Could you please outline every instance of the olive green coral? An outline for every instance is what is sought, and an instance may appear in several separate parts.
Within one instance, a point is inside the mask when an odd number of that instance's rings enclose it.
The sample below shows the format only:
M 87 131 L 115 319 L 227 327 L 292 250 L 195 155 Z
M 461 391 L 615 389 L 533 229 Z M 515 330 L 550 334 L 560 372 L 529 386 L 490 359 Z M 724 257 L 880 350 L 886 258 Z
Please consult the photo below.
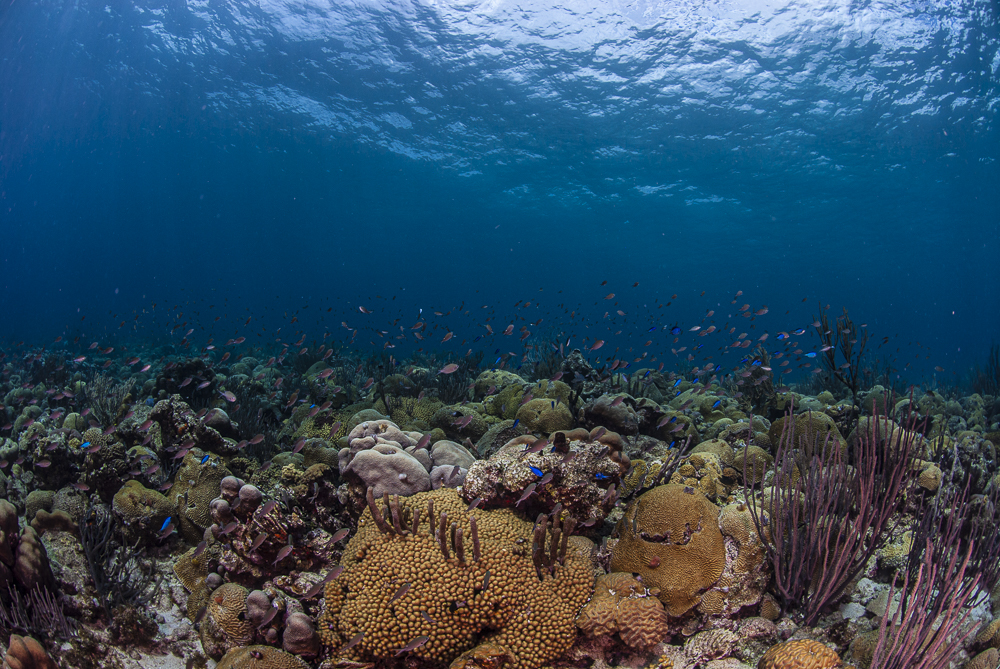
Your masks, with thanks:
M 575 616 L 592 591 L 593 575 L 587 555 L 593 546 L 587 539 L 569 536 L 573 524 L 556 520 L 550 533 L 540 519 L 540 532 L 508 509 L 470 511 L 455 489 L 446 488 L 395 499 L 384 510 L 370 497 L 356 533 L 344 551 L 344 573 L 326 587 L 326 607 L 317 625 L 324 643 L 337 649 L 354 640 L 353 647 L 339 652 L 349 660 L 370 661 L 409 651 L 418 658 L 449 663 L 478 644 L 493 643 L 508 649 L 521 669 L 536 669 L 562 654 L 575 640 Z

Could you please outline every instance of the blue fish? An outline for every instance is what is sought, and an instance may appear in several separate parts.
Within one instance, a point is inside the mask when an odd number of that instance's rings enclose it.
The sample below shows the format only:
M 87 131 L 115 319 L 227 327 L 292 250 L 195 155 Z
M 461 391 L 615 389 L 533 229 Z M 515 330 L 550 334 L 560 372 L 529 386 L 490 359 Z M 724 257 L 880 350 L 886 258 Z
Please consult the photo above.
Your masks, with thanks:
M 722 365 L 721 364 L 717 364 L 713 371 L 716 372 L 720 371 L 722 369 Z
M 495 367 L 500 361 L 501 361 L 502 357 L 501 355 L 500 357 L 498 357 L 494 364 Z
M 712 407 L 715 408 L 719 407 L 721 404 L 721 399 L 720 399 L 713 403 Z
M 482 335 L 477 335 L 479 336 L 475 337 L 474 342 L 478 342 L 482 337 Z
M 164 531 L 170 523 L 172 519 L 172 517 L 167 517 L 160 529 L 160 532 Z
M 647 370 L 643 377 L 644 378 L 648 377 L 651 373 L 652 370 Z
M 557 403 L 553 400 L 551 403 L 551 407 L 554 409 L 556 404 Z
M 652 332 L 656 330 L 657 328 L 655 325 L 648 330 L 648 332 Z
M 806 332 L 804 328 L 800 328 L 796 330 L 791 334 L 798 335 L 802 335 Z
M 595 474 L 595 478 L 599 480 L 605 480 L 609 478 L 608 476 L 600 472 Z
M 519 423 L 519 419 L 515 419 L 514 423 L 513 423 L 512 427 L 515 428 L 517 427 Z
M 762 365 L 762 361 L 760 360 L 756 360 L 750 364 L 752 365 L 750 366 L 760 366 Z
M 811 358 L 815 358 L 817 355 L 817 353 L 815 352 L 809 352 L 805 354 L 806 357 Z
M 673 441 L 672 440 L 668 448 L 671 449 L 673 449 L 676 443 L 676 440 Z
M 680 378 L 673 384 L 674 389 L 675 388 L 680 385 L 683 380 L 684 379 Z
M 675 336 L 680 334 L 682 330 L 681 331 L 681 327 L 675 326 L 670 329 L 671 334 L 675 335 Z
M 200 464 L 204 464 L 209 460 L 210 456 L 211 455 L 206 455 L 201 459 Z
M 674 416 L 668 422 L 668 423 L 672 423 L 676 422 L 677 418 L 678 417 Z
M 788 335 L 787 335 L 783 333 L 779 333 L 777 336 L 777 339 L 782 340 L 788 338 Z
M 543 476 L 543 471 L 533 466 L 529 466 L 529 468 L 532 472 L 534 474 L 539 477 Z
M 89 441 L 82 443 L 80 447 L 82 449 L 87 447 L 91 445 L 91 442 Z

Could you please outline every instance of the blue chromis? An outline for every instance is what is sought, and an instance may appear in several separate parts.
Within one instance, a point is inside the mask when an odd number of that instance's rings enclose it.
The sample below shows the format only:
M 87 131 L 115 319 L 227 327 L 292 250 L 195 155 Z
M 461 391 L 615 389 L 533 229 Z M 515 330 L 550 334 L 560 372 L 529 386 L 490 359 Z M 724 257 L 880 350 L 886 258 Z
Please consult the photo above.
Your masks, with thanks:
M 721 404 L 721 399 L 715 401 L 712 406 L 714 408 L 718 408 Z
M 210 455 L 207 454 L 201 459 L 200 464 L 204 464 L 209 460 L 210 456 Z
M 534 475 L 541 477 L 543 474 L 542 470 L 532 466 L 528 466 Z
M 173 518 L 168 516 L 164 522 L 160 529 L 161 532 L 165 530 L 170 523 L 172 519 Z

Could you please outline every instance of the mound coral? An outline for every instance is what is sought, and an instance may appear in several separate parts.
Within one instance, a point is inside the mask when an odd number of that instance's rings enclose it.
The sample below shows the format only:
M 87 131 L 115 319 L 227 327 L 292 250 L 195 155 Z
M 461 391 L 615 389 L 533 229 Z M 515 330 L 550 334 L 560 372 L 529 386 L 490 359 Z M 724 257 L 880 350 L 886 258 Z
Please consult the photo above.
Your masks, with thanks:
M 318 624 L 321 640 L 343 658 L 356 661 L 370 661 L 410 652 L 421 659 L 450 662 L 472 649 L 488 658 L 513 658 L 512 665 L 524 669 L 537 669 L 562 654 L 575 640 L 575 617 L 594 586 L 592 569 L 587 557 L 594 546 L 586 539 L 571 536 L 573 520 L 540 516 L 534 527 L 507 509 L 471 511 L 454 489 L 444 488 L 403 498 L 385 496 L 385 507 L 380 508 L 371 492 L 357 532 L 345 550 L 343 575 L 326 586 L 324 611 Z M 463 665 L 477 662 L 468 654 Z
M 837 653 L 818 641 L 806 639 L 799 639 L 784 642 L 769 649 L 758 663 L 758 669 L 835 669 L 844 666 Z
M 614 572 L 597 577 L 594 596 L 581 612 L 576 621 L 578 626 L 589 636 L 618 633 L 624 643 L 634 648 L 647 649 L 666 639 L 669 635 L 669 620 L 660 601 L 641 583 L 630 574 Z
M 227 653 L 218 664 L 216 669 L 308 669 L 308 665 L 300 659 L 286 652 L 270 646 L 260 645 L 235 648 Z
M 659 597 L 669 615 L 675 617 L 682 615 L 700 603 L 702 593 L 711 587 L 723 573 L 726 562 L 724 539 L 718 524 L 719 509 L 701 493 L 688 486 L 670 484 L 657 487 L 645 493 L 629 506 L 615 530 L 621 539 L 612 551 L 611 570 L 640 574 L 647 587 L 659 589 Z

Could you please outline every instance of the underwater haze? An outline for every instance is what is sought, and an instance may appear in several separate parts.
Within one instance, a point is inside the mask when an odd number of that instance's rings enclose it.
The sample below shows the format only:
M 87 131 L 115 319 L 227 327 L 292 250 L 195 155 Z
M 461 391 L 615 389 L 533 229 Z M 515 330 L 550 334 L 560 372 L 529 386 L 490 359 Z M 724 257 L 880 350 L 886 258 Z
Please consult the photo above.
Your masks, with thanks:
M 744 354 L 736 337 L 808 330 L 822 306 L 864 325 L 903 383 L 958 385 L 986 356 L 1000 329 L 1000 24 L 995 1 L 508 2 L 338 2 L 314 0 L 100 2 L 4 0 L 0 12 L 0 198 L 3 340 L 84 350 L 91 342 L 136 348 L 136 341 L 180 343 L 188 329 L 195 348 L 237 336 L 261 343 L 323 337 L 366 351 L 485 350 L 487 358 L 527 342 L 635 354 L 675 365 L 707 359 L 733 369 Z M 798 345 L 814 351 L 821 343 L 814 333 Z M 716 328 L 700 342 L 691 327 Z M 420 341 L 409 328 L 427 322 Z

